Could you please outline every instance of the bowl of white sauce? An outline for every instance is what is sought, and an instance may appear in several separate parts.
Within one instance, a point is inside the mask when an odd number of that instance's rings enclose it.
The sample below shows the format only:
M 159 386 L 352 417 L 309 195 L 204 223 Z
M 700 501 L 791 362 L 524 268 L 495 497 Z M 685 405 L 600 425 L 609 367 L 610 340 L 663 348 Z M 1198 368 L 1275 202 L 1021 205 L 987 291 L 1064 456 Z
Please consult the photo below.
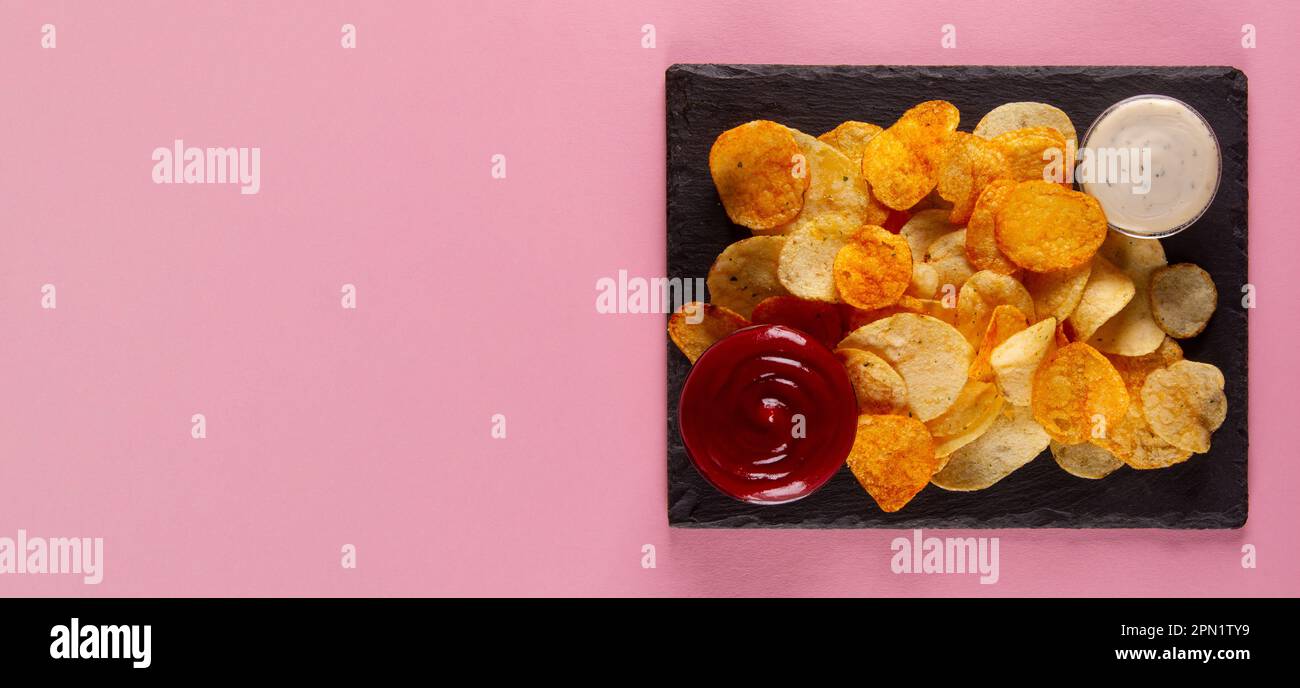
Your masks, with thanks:
M 1075 176 L 1083 190 L 1099 202 L 1112 229 L 1127 235 L 1140 238 L 1159 238 L 1173 235 L 1194 224 L 1209 207 L 1217 191 L 1221 173 L 1221 155 L 1217 138 L 1206 120 L 1192 107 L 1172 97 L 1151 94 L 1136 96 L 1117 102 L 1102 113 L 1085 133 Z

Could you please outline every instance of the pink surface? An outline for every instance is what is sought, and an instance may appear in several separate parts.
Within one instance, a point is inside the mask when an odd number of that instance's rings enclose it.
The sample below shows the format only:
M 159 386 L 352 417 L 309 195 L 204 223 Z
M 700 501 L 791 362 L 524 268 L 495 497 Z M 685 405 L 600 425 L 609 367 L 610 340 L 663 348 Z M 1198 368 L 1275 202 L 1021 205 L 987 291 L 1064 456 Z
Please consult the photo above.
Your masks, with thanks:
M 1293 595 L 1300 591 L 1295 341 L 1300 329 L 1292 268 L 1297 252 L 1294 181 L 1297 14 L 1283 3 L 1038 3 L 876 3 L 602 3 L 491 3 L 487 2 L 5 3 L 0 6 L 0 232 L 0 535 L 104 537 L 105 581 L 88 587 L 76 576 L 0 575 L 0 595 L 826 595 Z M 1251 506 L 1246 528 L 1228 532 L 1002 531 L 1001 536 L 1001 581 L 984 587 L 972 576 L 896 576 L 889 571 L 891 531 L 670 532 L 665 516 L 663 316 L 596 314 L 594 283 L 601 276 L 664 274 L 664 69 L 675 62 L 922 64 L 1221 64 L 1239 67 L 1250 77 L 1251 274 L 1260 298 L 1251 318 Z M 253 197 L 224 185 L 154 185 L 149 154 L 177 137 L 192 145 L 262 147 L 262 189 Z M 57 310 L 40 309 L 40 289 L 47 281 L 58 288 Z M 339 308 L 342 284 L 358 285 L 358 310 Z M 508 155 L 508 179 L 491 179 L 490 156 Z M 958 49 L 940 49 L 940 25 L 957 26 Z M 193 413 L 207 414 L 208 438 L 190 439 Z M 40 49 L 40 26 L 57 25 L 57 49 Z M 358 26 L 358 48 L 339 47 L 344 22 Z M 508 439 L 489 437 L 494 413 L 508 416 Z M 338 563 L 344 542 L 359 548 L 355 571 Z M 1258 48 L 1240 47 L 1243 23 L 1257 26 Z M 1240 549 L 1255 544 L 1259 568 L 1242 569 Z M 657 569 L 640 567 L 643 544 L 657 546 Z M 657 48 L 641 48 L 641 26 L 656 26 Z

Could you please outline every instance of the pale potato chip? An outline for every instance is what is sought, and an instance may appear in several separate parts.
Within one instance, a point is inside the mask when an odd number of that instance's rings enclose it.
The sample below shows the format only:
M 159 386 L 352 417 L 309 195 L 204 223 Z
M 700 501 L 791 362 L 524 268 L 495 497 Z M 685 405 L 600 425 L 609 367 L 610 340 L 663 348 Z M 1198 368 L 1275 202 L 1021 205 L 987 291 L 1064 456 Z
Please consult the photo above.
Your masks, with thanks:
M 962 229 L 945 235 L 935 240 L 926 250 L 923 261 L 933 266 L 939 274 L 939 296 L 951 295 L 954 299 L 959 295 L 959 290 L 976 271 L 967 260 L 965 253 L 966 230 Z
M 973 352 L 971 346 L 953 326 L 933 317 L 911 313 L 900 313 L 868 324 L 855 330 L 840 342 L 839 348 L 859 348 L 875 353 L 891 365 L 906 382 L 909 408 L 920 421 L 927 421 L 940 415 L 952 405 L 965 384 Z
M 778 277 L 781 283 L 790 294 L 804 299 L 837 303 L 840 299 L 833 272 L 835 258 L 839 251 L 860 226 L 841 214 L 827 213 L 813 216 L 806 222 L 802 222 L 797 230 L 787 236 L 778 258 Z
M 1041 425 L 1036 421 L 1028 408 L 1014 406 L 998 414 L 987 431 L 972 442 L 952 453 L 945 466 L 932 477 L 931 481 L 940 488 L 952 491 L 971 491 L 985 489 L 995 484 L 1034 459 L 1049 445 L 1050 437 Z
M 729 309 L 718 305 L 699 302 L 692 302 L 684 305 L 670 317 L 668 327 L 669 336 L 682 353 L 693 363 L 713 344 L 734 331 L 750 325 L 749 321 Z
M 1011 305 L 1020 310 L 1030 322 L 1035 320 L 1034 306 L 1032 298 L 1024 286 L 1012 277 L 989 270 L 973 273 L 958 292 L 958 329 L 973 344 L 978 343 L 985 332 L 994 309 L 999 305 Z
M 809 222 L 826 215 L 840 215 L 849 225 L 880 224 L 886 220 L 887 212 L 883 207 L 873 203 L 868 187 L 857 165 L 833 146 L 792 128 L 792 134 L 806 162 L 806 173 L 810 180 L 800 213 L 790 222 L 767 231 L 760 229 L 756 233 L 792 234 Z
M 941 458 L 940 465 L 947 462 L 943 459 L 954 451 L 976 439 L 988 429 L 1003 406 L 1004 401 L 998 393 L 995 385 L 977 380 L 968 380 L 951 407 L 942 414 L 926 423 L 935 444 L 935 455 Z
M 1126 464 L 1104 448 L 1090 443 L 1064 445 L 1052 439 L 1050 449 L 1057 464 L 1068 473 L 1077 477 L 1089 479 L 1101 479 Z
M 1013 334 L 992 350 L 989 361 L 1001 394 L 1014 406 L 1028 406 L 1031 402 L 1034 375 L 1042 362 L 1056 347 L 1056 321 L 1049 317 Z
M 1134 296 L 1123 309 L 1099 328 L 1086 342 L 1103 352 L 1129 356 L 1139 356 L 1154 351 L 1165 338 L 1165 334 L 1152 317 L 1148 292 L 1151 274 L 1157 269 L 1167 264 L 1163 248 L 1158 240 L 1133 238 L 1111 230 L 1108 234 L 1098 253 L 1128 275 L 1136 289 Z
M 1008 132 L 1031 127 L 1050 127 L 1061 133 L 1067 142 L 1077 149 L 1077 136 L 1076 131 L 1068 115 L 1057 107 L 1042 102 L 1014 102 L 1001 105 L 988 112 L 979 122 L 974 129 L 974 134 L 987 139 L 991 139 Z
M 912 267 L 913 272 L 911 281 L 904 294 L 923 299 L 932 299 L 940 287 L 940 276 L 937 270 L 931 264 L 914 261 Z
M 937 466 L 930 436 L 922 423 L 913 418 L 897 415 L 860 415 L 856 438 L 846 463 L 855 477 L 884 512 L 897 512 L 927 485 Z
M 1203 331 L 1215 310 L 1218 298 L 1217 290 L 1212 278 L 1206 271 L 1191 263 L 1182 263 L 1159 268 L 1152 272 L 1149 292 L 1152 315 L 1158 326 L 1170 336 L 1184 338 L 1196 336 Z
M 1061 321 L 1068 317 L 1078 306 L 1091 273 L 1093 263 L 1089 262 L 1075 268 L 1041 273 L 1025 272 L 1023 283 L 1033 298 L 1037 317 L 1042 318 L 1051 317 Z
M 801 152 L 791 129 L 774 122 L 758 119 L 722 133 L 714 142 L 709 155 L 710 172 L 726 212 L 733 222 L 757 230 L 770 229 L 791 221 L 801 212 L 805 192 L 809 186 L 809 176 L 792 174 L 796 158 Z
M 833 266 L 835 287 L 843 301 L 861 309 L 874 309 L 895 304 L 910 284 L 912 273 L 912 258 L 906 240 L 878 226 L 866 225 L 848 237 L 834 259 Z
M 880 126 L 868 123 L 850 120 L 842 123 L 832 130 L 816 137 L 820 140 L 834 147 L 855 163 L 860 169 L 863 156 L 867 142 L 883 130 Z
M 1135 295 L 1135 286 L 1131 279 L 1102 256 L 1094 256 L 1088 279 L 1079 302 L 1067 320 L 1077 339 L 1086 341 L 1103 324 L 1122 310 Z
M 860 349 L 846 349 L 836 349 L 835 353 L 843 365 L 856 393 L 859 413 L 874 415 L 906 413 L 906 384 L 894 369 L 876 354 Z
M 927 209 L 914 212 L 898 233 L 908 241 L 909 248 L 913 256 L 919 258 L 924 257 L 930 246 L 939 238 L 954 232 L 958 229 L 948 222 L 948 213 L 941 209 Z
M 711 302 L 725 307 L 748 319 L 752 314 L 754 307 L 765 298 L 789 294 L 778 278 L 779 255 L 786 240 L 785 236 L 763 236 L 744 239 L 729 245 L 715 260 L 710 269 L 707 284 Z
M 1211 434 L 1220 427 L 1226 418 L 1227 406 L 1222 372 L 1213 365 L 1183 360 L 1149 374 L 1143 384 L 1141 396 L 1144 415 L 1155 434 L 1170 444 L 1181 449 L 1198 453 L 1209 451 Z

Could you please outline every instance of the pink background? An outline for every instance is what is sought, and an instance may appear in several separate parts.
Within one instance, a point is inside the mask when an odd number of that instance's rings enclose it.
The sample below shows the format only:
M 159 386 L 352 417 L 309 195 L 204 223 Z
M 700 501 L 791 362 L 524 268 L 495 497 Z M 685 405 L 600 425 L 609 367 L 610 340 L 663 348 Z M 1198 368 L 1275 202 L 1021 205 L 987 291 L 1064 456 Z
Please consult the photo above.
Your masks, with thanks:
M 1281 2 L 1069 3 L 827 3 L 490 3 L 474 2 L 4 2 L 0 20 L 0 391 L 0 535 L 105 537 L 105 582 L 86 587 L 77 576 L 0 575 L 0 595 L 211 596 L 338 595 L 1293 595 L 1299 592 L 1296 389 L 1295 194 L 1296 13 Z M 1220 64 L 1240 67 L 1250 78 L 1251 275 L 1260 297 L 1251 318 L 1251 506 L 1246 528 L 1228 532 L 1002 531 L 1001 536 L 1001 582 L 982 587 L 973 576 L 905 576 L 889 573 L 891 531 L 670 531 L 665 523 L 664 317 L 596 314 L 594 283 L 623 269 L 641 277 L 664 274 L 664 69 L 675 62 L 922 64 Z M 262 193 L 245 197 L 229 185 L 153 185 L 150 151 L 177 138 L 197 146 L 261 146 Z M 508 415 L 508 440 L 489 438 L 493 413 Z M 358 310 L 339 308 L 343 283 L 358 286 Z M 191 414 L 207 414 L 208 438 L 190 439 Z M 58 286 L 58 310 L 40 309 L 40 287 Z M 940 25 L 957 26 L 958 49 L 940 49 Z M 58 49 L 40 49 L 40 26 L 56 24 Z M 344 22 L 358 26 L 357 50 L 338 45 Z M 508 155 L 508 179 L 492 180 L 489 159 Z M 1242 23 L 1258 27 L 1258 49 L 1240 47 Z M 358 547 L 358 569 L 340 568 L 342 544 Z M 1258 547 L 1258 569 L 1239 566 L 1244 543 Z M 657 569 L 640 568 L 642 544 L 657 546 Z M 639 45 L 644 23 L 657 26 L 657 48 Z

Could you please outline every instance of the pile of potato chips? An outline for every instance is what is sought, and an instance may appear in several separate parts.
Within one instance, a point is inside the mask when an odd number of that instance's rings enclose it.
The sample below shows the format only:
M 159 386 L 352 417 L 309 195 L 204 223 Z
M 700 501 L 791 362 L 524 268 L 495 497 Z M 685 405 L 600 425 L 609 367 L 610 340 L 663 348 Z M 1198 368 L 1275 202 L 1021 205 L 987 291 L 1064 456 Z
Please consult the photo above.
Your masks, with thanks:
M 1211 277 L 1194 264 L 1168 265 L 1159 240 L 1131 238 L 1108 229 L 1104 213 L 1094 198 L 1043 177 L 1050 150 L 1072 150 L 1076 131 L 1065 112 L 1044 103 L 1010 103 L 989 111 L 972 133 L 958 132 L 959 110 L 946 101 L 927 101 L 910 109 L 888 128 L 851 120 L 816 138 L 771 121 L 753 121 L 720 134 L 709 155 L 710 170 L 727 215 L 756 235 L 728 246 L 707 275 L 711 304 L 689 303 L 669 320 L 669 336 L 692 362 L 713 342 L 749 324 L 772 323 L 795 327 L 835 349 L 856 391 L 860 416 L 857 440 L 846 463 L 883 511 L 898 511 L 930 482 L 945 490 L 970 491 L 990 487 L 1049 448 L 1060 468 L 1078 477 L 1100 479 L 1125 465 L 1138 470 L 1168 467 L 1206 451 L 1227 410 L 1223 376 L 1215 366 L 1185 360 L 1175 339 L 1197 336 L 1213 315 L 1218 295 Z

